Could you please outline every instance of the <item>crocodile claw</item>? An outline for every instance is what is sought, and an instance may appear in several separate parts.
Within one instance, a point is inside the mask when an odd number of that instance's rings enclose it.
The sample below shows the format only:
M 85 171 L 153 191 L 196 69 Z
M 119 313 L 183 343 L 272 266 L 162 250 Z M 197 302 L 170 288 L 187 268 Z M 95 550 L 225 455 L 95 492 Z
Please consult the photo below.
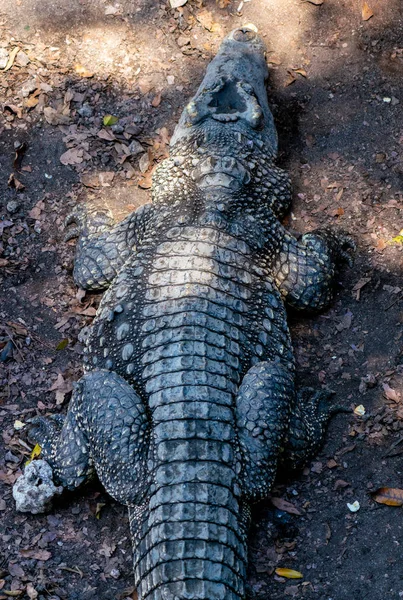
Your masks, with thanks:
M 87 219 L 85 213 L 82 208 L 76 207 L 66 217 L 64 221 L 64 227 L 65 229 L 71 225 L 75 225 L 66 233 L 64 237 L 64 241 L 66 242 L 77 237 L 82 233 L 85 228 Z
M 339 259 L 341 263 L 347 263 L 350 268 L 354 265 L 354 259 L 352 255 L 356 250 L 357 246 L 355 242 L 349 235 L 342 233 L 338 233 L 337 238 L 340 245 L 338 253 Z
M 59 435 L 64 423 L 64 417 L 61 415 L 52 415 L 48 418 L 40 416 L 35 417 L 28 420 L 29 429 L 28 430 L 28 438 L 31 443 L 38 444 L 41 446 L 41 455 L 46 458 L 50 456 L 53 440 Z

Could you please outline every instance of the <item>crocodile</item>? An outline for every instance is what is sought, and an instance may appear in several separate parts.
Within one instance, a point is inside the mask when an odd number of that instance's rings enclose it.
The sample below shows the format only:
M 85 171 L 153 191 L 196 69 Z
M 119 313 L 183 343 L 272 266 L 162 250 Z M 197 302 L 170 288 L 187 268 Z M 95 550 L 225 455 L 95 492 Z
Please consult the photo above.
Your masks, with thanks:
M 139 600 L 240 600 L 246 598 L 247 537 L 252 503 L 268 497 L 278 469 L 299 468 L 319 450 L 332 409 L 327 393 L 295 389 L 295 364 L 285 307 L 308 313 L 324 309 L 331 302 L 336 274 L 343 263 L 350 263 L 354 243 L 345 233 L 323 229 L 295 237 L 281 223 L 291 204 L 290 179 L 276 164 L 277 135 L 265 88 L 268 72 L 263 41 L 252 27 L 240 27 L 225 37 L 197 92 L 183 112 L 170 143 L 170 156 L 157 167 L 153 180 L 153 200 L 116 225 L 103 211 L 85 215 L 75 212 L 68 222 L 77 224 L 71 236 L 79 234 L 74 270 L 74 280 L 82 289 L 106 291 L 85 341 L 83 377 L 76 383 L 66 417 L 36 417 L 31 423 L 30 439 L 38 443 L 56 484 L 72 491 L 95 473 L 110 495 L 128 507 L 133 550 L 134 574 Z

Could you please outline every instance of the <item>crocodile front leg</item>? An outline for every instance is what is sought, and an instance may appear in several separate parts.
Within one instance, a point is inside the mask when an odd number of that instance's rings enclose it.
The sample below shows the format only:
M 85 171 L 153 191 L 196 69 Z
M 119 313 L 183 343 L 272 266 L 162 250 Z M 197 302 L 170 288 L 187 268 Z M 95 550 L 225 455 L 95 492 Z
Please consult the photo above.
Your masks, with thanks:
M 83 209 L 74 211 L 66 220 L 66 224 L 77 223 L 67 235 L 66 240 L 79 236 L 74 266 L 73 276 L 76 283 L 79 287 L 89 290 L 103 290 L 108 287 L 130 255 L 139 243 L 154 212 L 153 204 L 147 204 L 140 207 L 134 212 L 129 215 L 121 222 L 114 226 L 112 217 L 104 211 L 97 211 L 86 214 Z
M 282 243 L 271 268 L 278 287 L 288 305 L 297 310 L 319 311 L 327 307 L 332 300 L 335 274 L 342 263 L 352 264 L 351 253 L 355 248 L 354 242 L 347 236 L 342 233 L 337 233 L 327 229 L 310 232 L 304 235 L 298 240 L 283 229 Z
M 129 384 L 115 373 L 102 370 L 89 372 L 78 382 L 65 420 L 39 417 L 33 420 L 29 438 L 41 446 L 42 456 L 51 466 L 56 482 L 69 489 L 73 489 L 85 481 L 94 469 L 108 493 L 121 503 L 131 505 L 143 500 L 148 488 L 148 467 L 147 463 L 149 451 L 150 425 L 142 400 Z

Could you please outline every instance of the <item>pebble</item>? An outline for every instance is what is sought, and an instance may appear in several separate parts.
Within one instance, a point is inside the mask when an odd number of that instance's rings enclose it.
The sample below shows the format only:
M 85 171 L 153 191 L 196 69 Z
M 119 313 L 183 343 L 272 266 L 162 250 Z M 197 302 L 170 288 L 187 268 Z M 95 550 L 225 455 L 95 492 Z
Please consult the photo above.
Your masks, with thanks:
M 120 576 L 120 572 L 119 570 L 114 568 L 110 572 L 111 577 L 115 578 L 113 579 L 118 579 Z
M 94 112 L 92 107 L 87 103 L 84 103 L 82 107 L 78 109 L 77 113 L 78 112 L 80 116 L 90 118 L 88 117 L 92 117 Z
M 8 202 L 6 206 L 7 210 L 10 214 L 14 214 L 15 213 L 19 210 L 20 206 L 19 202 L 16 200 L 12 200 Z
M 30 60 L 27 54 L 21 50 L 17 54 L 15 63 L 23 67 L 27 66 L 30 62 Z
M 135 156 L 139 154 L 144 152 L 144 148 L 143 147 L 137 140 L 133 140 L 129 145 L 129 148 L 131 155 Z

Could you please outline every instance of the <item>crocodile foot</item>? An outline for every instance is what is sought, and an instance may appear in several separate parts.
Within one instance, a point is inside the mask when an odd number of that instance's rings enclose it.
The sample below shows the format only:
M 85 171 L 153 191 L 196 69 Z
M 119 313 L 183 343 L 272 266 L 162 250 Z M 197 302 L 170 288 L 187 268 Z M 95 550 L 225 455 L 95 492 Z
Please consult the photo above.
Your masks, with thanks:
M 52 449 L 55 440 L 60 435 L 64 422 L 64 417 L 61 415 L 52 415 L 48 418 L 40 416 L 32 418 L 28 422 L 29 427 L 28 432 L 28 438 L 31 443 L 38 444 L 41 448 L 41 456 L 47 460 L 51 459 Z

